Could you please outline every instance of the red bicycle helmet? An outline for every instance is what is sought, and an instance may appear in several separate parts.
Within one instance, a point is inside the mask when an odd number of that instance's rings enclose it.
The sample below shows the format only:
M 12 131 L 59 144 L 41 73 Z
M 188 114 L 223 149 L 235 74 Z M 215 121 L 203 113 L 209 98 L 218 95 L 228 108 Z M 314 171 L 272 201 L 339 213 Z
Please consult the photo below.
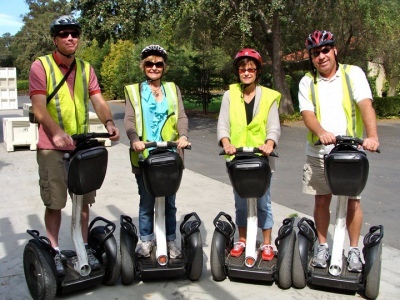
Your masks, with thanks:
M 323 46 L 328 45 L 334 45 L 335 41 L 334 40 L 334 36 L 330 31 L 322 30 L 316 30 L 308 36 L 305 42 L 306 50 L 310 50 L 314 48 Z
M 262 58 L 260 54 L 255 50 L 250 48 L 244 48 L 237 53 L 234 60 L 233 65 L 236 66 L 237 61 L 242 58 L 251 58 L 255 60 L 256 64 L 258 64 L 258 68 L 262 66 Z

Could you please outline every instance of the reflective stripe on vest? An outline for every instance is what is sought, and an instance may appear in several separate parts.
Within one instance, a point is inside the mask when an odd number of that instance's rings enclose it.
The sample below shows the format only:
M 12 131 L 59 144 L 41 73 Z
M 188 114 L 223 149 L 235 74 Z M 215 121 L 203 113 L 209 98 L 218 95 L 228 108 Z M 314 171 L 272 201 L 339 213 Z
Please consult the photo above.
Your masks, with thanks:
M 349 70 L 351 69 L 351 65 L 345 65 L 339 64 L 341 73 L 343 96 L 342 104 L 345 112 L 347 123 L 347 130 L 346 135 L 355 136 L 362 138 L 363 134 L 363 125 L 360 112 L 358 107 L 355 102 L 352 87 L 352 83 L 349 74 Z M 320 105 L 318 92 L 317 83 L 314 83 L 313 77 L 314 76 L 310 73 L 305 74 L 312 79 L 310 86 L 310 92 L 309 96 L 314 106 L 314 112 L 316 116 L 318 121 L 321 122 L 320 108 L 319 103 Z M 314 144 L 318 139 L 310 130 L 308 133 L 308 140 L 310 144 Z
M 163 141 L 176 141 L 178 137 L 177 127 L 178 113 L 178 98 L 176 85 L 172 82 L 163 82 L 162 86 L 164 89 L 166 94 L 165 96 L 168 102 L 168 115 L 166 120 L 161 131 L 161 137 Z M 141 100 L 139 83 L 131 85 L 125 86 L 125 98 L 130 100 L 135 112 L 136 130 L 140 140 L 147 141 L 145 127 L 143 124 Z M 131 162 L 134 166 L 138 166 L 138 161 L 139 153 L 131 151 Z M 148 155 L 148 150 L 142 152 L 145 159 Z
M 230 117 L 230 139 L 232 144 L 236 147 L 258 147 L 265 143 L 267 133 L 265 129 L 268 119 L 269 112 L 272 104 L 276 100 L 278 108 L 281 96 L 282 95 L 278 92 L 268 88 L 260 86 L 261 90 L 261 96 L 258 109 L 251 122 L 247 125 L 246 113 L 244 101 L 241 95 L 242 95 L 240 84 L 233 84 L 229 86 L 230 96 L 230 107 L 229 111 Z
M 76 59 L 76 69 L 74 85 L 74 97 L 72 98 L 67 82 L 64 83 L 47 105 L 47 108 L 52 118 L 64 131 L 70 135 L 87 132 L 89 127 L 88 110 L 89 112 L 89 91 L 88 91 L 90 71 L 90 64 L 79 59 Z M 46 74 L 47 85 L 46 96 L 50 95 L 61 81 L 64 76 L 55 61 L 52 54 L 37 58 L 42 64 Z

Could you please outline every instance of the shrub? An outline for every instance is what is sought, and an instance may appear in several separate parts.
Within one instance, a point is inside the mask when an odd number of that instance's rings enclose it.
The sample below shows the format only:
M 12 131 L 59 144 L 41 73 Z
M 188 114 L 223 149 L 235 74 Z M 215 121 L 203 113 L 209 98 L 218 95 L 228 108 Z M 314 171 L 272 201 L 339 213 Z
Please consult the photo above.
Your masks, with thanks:
M 373 105 L 375 109 L 377 116 L 383 118 L 393 116 L 397 116 L 397 118 L 400 114 L 400 96 L 397 96 L 393 97 L 374 97 L 374 100 Z
M 29 80 L 18 80 L 17 83 L 17 91 L 20 93 L 28 93 L 29 91 Z

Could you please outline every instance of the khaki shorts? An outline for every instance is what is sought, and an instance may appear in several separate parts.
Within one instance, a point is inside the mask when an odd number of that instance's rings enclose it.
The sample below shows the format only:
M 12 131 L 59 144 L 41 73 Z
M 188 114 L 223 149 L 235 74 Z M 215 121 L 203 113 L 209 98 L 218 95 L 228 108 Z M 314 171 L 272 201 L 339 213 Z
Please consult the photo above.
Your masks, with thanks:
M 324 168 L 324 159 L 322 158 L 307 156 L 307 160 L 303 168 L 303 186 L 302 190 L 304 194 L 319 195 L 326 195 L 332 193 L 328 185 L 325 177 Z M 361 199 L 361 196 L 351 196 L 350 199 Z
M 67 171 L 64 158 L 65 152 L 52 150 L 37 150 L 37 162 L 39 166 L 39 178 L 40 194 L 43 202 L 46 207 L 52 209 L 61 209 L 65 207 L 67 199 Z M 96 191 L 83 195 L 83 204 L 91 204 L 95 203 L 95 199 Z M 69 197 L 72 197 L 71 193 Z

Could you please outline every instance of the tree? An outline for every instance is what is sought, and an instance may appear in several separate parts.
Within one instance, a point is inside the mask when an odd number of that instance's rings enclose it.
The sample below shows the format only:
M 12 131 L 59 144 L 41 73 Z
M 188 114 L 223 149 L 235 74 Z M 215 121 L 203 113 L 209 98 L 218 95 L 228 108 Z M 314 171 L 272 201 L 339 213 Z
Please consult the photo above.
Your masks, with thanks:
M 149 36 L 148 27 L 143 24 L 148 24 L 149 18 L 155 21 L 154 14 L 160 15 L 159 10 L 161 5 L 160 1 L 126 0 L 115 0 L 111 1 L 93 0 L 71 0 L 74 10 L 80 11 L 80 21 L 84 27 L 86 36 L 90 39 L 95 39 L 99 41 L 100 45 L 109 40 L 129 40 L 136 42 L 144 37 Z M 152 27 L 157 24 L 151 24 Z
M 133 43 L 129 41 L 123 41 L 121 40 L 116 43 L 111 45 L 111 51 L 105 58 L 101 70 L 101 74 L 104 85 L 104 95 L 110 99 L 124 99 L 124 86 L 138 81 L 142 73 L 139 68 L 139 57 L 135 53 L 135 47 Z
M 29 7 L 29 11 L 23 18 L 24 27 L 15 35 L 10 47 L 18 56 L 15 61 L 15 65 L 19 71 L 21 78 L 28 78 L 30 66 L 35 58 L 49 53 L 55 49 L 50 34 L 49 27 L 52 21 L 57 17 L 61 15 L 70 14 L 71 10 L 68 0 L 61 0 L 57 1 L 49 0 L 25 0 Z
M 10 50 L 10 46 L 12 42 L 13 38 L 10 34 L 11 33 L 6 33 L 1 37 L 0 38 L 0 67 L 13 67 L 14 55 L 14 53 Z

